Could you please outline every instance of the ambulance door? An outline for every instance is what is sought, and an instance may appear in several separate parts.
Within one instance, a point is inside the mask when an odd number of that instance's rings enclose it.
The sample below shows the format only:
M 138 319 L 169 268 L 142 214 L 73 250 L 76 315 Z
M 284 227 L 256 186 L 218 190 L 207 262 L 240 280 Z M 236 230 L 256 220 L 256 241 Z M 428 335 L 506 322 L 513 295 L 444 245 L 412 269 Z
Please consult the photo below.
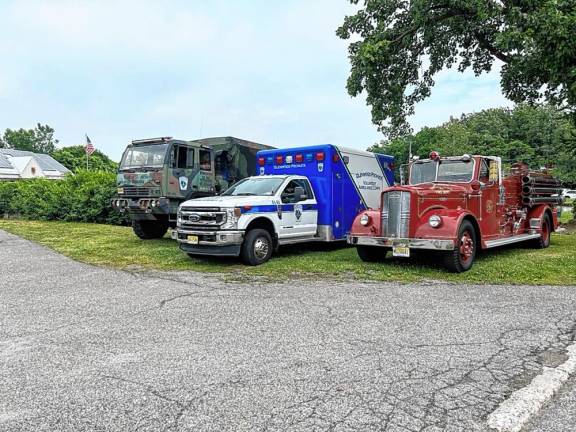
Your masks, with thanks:
M 296 179 L 290 181 L 284 188 L 281 194 L 282 208 L 282 214 L 280 238 L 286 238 L 312 236 L 316 234 L 317 228 L 317 204 L 308 180 L 302 179 Z
M 343 239 L 345 234 L 343 221 L 344 217 L 344 182 L 342 173 L 334 169 L 332 185 L 332 217 L 331 221 L 332 227 L 332 232 L 334 239 Z

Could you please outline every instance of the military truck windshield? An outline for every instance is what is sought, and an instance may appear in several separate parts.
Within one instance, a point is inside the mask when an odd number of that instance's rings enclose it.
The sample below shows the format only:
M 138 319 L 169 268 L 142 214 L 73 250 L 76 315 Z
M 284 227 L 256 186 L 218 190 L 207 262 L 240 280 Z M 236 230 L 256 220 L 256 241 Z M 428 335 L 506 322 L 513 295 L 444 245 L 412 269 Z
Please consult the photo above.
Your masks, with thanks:
M 472 180 L 474 164 L 472 160 L 440 160 L 439 162 L 431 161 L 416 162 L 412 164 L 410 175 L 410 184 L 417 184 L 433 182 L 469 182 Z
M 159 167 L 163 165 L 169 144 L 158 144 L 154 145 L 146 145 L 132 146 L 127 149 L 122 159 L 120 166 L 121 169 L 126 169 L 140 167 Z
M 223 193 L 222 196 L 270 196 L 274 195 L 283 182 L 285 178 L 248 178 L 237 183 Z

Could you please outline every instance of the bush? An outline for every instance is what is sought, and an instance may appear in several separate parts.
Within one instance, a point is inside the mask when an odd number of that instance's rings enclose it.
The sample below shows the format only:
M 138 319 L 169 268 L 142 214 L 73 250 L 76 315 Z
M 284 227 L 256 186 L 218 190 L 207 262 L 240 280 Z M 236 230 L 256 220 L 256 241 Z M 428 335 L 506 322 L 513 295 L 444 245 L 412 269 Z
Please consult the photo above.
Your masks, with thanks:
M 60 181 L 50 180 L 41 178 L 10 182 L 0 182 L 0 215 L 10 216 L 36 220 L 56 220 L 115 224 L 115 225 L 126 223 L 126 218 L 113 210 L 110 203 L 112 198 L 116 193 L 116 175 L 108 172 L 100 172 L 80 171 L 74 175 L 70 174 Z

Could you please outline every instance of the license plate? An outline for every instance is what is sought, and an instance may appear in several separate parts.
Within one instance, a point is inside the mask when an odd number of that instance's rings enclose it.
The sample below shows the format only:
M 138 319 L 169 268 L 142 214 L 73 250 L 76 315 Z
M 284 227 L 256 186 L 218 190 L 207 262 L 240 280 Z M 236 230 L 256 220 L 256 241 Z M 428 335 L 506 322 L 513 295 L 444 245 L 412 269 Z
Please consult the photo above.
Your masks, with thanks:
M 192 235 L 188 235 L 187 237 L 187 241 L 192 244 L 198 244 L 199 240 L 198 236 Z
M 393 245 L 393 256 L 398 257 L 410 257 L 410 250 L 408 245 L 403 244 L 399 244 L 397 245 Z

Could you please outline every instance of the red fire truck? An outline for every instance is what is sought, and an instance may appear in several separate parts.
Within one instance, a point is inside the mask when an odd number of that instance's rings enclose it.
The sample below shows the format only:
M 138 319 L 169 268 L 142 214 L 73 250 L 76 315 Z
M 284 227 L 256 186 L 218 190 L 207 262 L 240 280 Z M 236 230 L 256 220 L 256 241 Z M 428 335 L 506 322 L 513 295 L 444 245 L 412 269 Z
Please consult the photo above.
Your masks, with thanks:
M 499 157 L 479 156 L 442 157 L 436 152 L 431 152 L 429 159 L 413 160 L 409 166 L 408 184 L 390 187 L 383 191 L 380 208 L 363 211 L 356 218 L 348 238 L 349 243 L 356 246 L 361 260 L 370 262 L 382 260 L 390 250 L 394 256 L 409 257 L 413 251 L 422 250 L 437 251 L 447 269 L 454 272 L 468 271 L 473 265 L 478 249 L 487 249 L 515 243 L 529 241 L 536 249 L 549 247 L 551 232 L 558 227 L 558 212 L 557 205 L 561 204 L 560 183 L 546 172 L 530 171 L 525 163 L 512 164 L 509 175 L 503 176 L 502 162 Z

